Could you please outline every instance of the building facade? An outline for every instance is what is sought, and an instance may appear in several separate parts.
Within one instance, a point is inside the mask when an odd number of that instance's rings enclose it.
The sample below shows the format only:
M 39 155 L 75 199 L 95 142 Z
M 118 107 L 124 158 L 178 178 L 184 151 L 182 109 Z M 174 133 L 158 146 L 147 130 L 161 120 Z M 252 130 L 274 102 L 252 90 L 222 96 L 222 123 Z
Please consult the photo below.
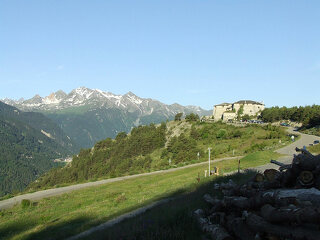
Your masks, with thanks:
M 265 106 L 264 104 L 259 102 L 248 100 L 243 100 L 233 103 L 225 103 L 219 104 L 214 106 L 213 113 L 214 120 L 217 121 L 222 120 L 224 121 L 235 120 L 239 113 L 240 116 L 246 115 L 253 116 L 257 116 L 264 110 Z

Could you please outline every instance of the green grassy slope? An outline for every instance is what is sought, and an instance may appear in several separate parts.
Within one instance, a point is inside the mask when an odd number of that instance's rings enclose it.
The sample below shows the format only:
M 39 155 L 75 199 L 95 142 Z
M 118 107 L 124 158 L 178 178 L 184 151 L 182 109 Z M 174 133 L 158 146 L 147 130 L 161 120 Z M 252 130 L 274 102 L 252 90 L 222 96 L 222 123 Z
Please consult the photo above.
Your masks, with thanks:
M 308 147 L 308 149 L 311 153 L 316 154 L 320 154 L 320 144 L 318 144 Z
M 216 183 L 226 182 L 230 179 L 240 184 L 245 182 L 254 176 L 255 172 L 253 171 L 249 171 L 244 173 L 231 175 L 227 177 L 222 177 L 216 178 L 197 187 L 194 191 L 190 191 L 181 195 L 169 202 L 164 203 L 149 210 L 142 214 L 132 218 L 127 219 L 111 227 L 93 233 L 88 236 L 80 238 L 81 240 L 88 239 L 102 240 L 125 239 L 137 239 L 141 240 L 158 239 L 182 239 L 186 240 L 201 239 L 203 232 L 198 227 L 198 225 L 191 216 L 191 213 L 197 209 L 202 208 L 207 208 L 206 204 L 203 200 L 203 195 L 209 193 L 213 196 L 219 196 L 222 194 L 218 191 L 214 190 L 213 185 Z
M 19 205 L 11 209 L 5 210 L 0 212 L 0 236 L 4 239 L 62 239 L 66 237 L 74 235 L 122 214 L 143 206 L 163 198 L 177 196 L 186 193 L 193 192 L 218 177 L 204 178 L 204 171 L 208 165 L 202 165 L 178 170 L 173 172 L 161 173 L 107 184 L 80 190 L 35 202 L 29 207 L 23 207 Z M 260 153 L 264 160 L 260 160 L 253 157 L 248 157 L 242 161 L 246 166 L 251 167 L 270 161 L 268 153 Z M 213 164 L 213 166 L 219 167 L 222 172 L 237 169 L 237 161 L 231 160 L 225 160 Z M 200 182 L 196 181 L 198 176 L 200 176 Z M 276 159 L 276 154 L 271 157 Z
M 30 185 L 30 189 L 39 189 L 53 186 L 59 184 L 81 182 L 103 178 L 107 178 L 139 173 L 145 172 L 193 163 L 207 160 L 207 148 L 212 146 L 212 154 L 213 158 L 237 155 L 245 155 L 253 152 L 273 149 L 290 140 L 283 129 L 269 125 L 267 126 L 249 125 L 245 127 L 237 127 L 221 123 L 203 123 L 195 122 L 191 123 L 183 122 L 171 122 L 157 126 L 153 125 L 147 126 L 142 126 L 132 129 L 130 136 L 123 133 L 118 134 L 115 140 L 107 139 L 99 142 L 91 149 L 82 150 L 78 155 L 73 158 L 72 164 L 67 167 L 60 169 L 54 169 L 47 174 L 40 178 L 37 182 Z M 169 165 L 169 159 L 171 159 L 171 165 Z M 200 158 L 196 157 L 199 152 Z

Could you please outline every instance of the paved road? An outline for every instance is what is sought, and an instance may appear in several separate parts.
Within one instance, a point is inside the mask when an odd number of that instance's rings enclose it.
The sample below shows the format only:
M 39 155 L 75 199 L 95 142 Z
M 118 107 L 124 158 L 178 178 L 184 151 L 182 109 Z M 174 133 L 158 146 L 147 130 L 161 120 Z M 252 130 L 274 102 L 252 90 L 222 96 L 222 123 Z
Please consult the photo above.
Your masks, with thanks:
M 45 190 L 32 193 L 23 194 L 12 198 L 0 201 L 0 210 L 9 208 L 15 205 L 20 203 L 24 199 L 28 199 L 33 201 L 38 200 L 49 197 L 58 195 L 80 189 L 93 186 L 120 181 L 128 179 L 135 178 L 140 176 L 144 176 L 156 174 L 163 173 L 171 172 L 186 168 L 194 167 L 195 166 L 207 164 L 207 162 L 198 163 L 189 165 L 177 168 L 172 168 L 167 170 L 163 170 L 147 173 L 138 174 L 134 175 L 120 177 L 102 180 L 94 182 L 91 182 L 63 187 Z M 229 159 L 238 158 L 236 157 L 230 157 L 226 158 L 217 159 L 210 162 L 217 162 Z
M 297 134 L 301 136 L 300 138 L 291 144 L 287 146 L 277 150 L 275 151 L 277 152 L 284 155 L 277 160 L 279 161 L 288 164 L 292 163 L 293 155 L 297 153 L 295 150 L 296 147 L 301 148 L 304 146 L 308 146 L 314 142 L 314 140 L 319 140 L 320 142 L 320 137 L 312 135 L 310 135 L 294 131 L 294 128 L 289 127 L 291 128 L 288 128 L 288 133 L 297 135 Z M 257 170 L 263 172 L 264 170 L 272 168 L 275 169 L 279 169 L 279 166 L 270 163 L 262 166 L 257 167 L 253 168 Z

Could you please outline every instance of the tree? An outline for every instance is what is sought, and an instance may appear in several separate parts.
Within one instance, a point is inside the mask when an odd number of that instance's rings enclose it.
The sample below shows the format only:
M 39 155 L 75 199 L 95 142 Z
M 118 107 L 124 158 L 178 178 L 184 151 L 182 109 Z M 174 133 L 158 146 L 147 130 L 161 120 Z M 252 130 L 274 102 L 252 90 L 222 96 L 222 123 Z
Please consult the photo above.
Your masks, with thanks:
M 244 114 L 246 115 L 242 116 L 242 120 L 246 121 L 250 120 L 250 116 L 248 114 Z
M 128 135 L 124 132 L 120 132 L 120 134 L 119 132 L 115 139 L 117 141 L 119 141 L 126 138 L 127 136 Z
M 177 121 L 181 121 L 181 116 L 182 118 L 183 113 L 179 112 L 181 113 L 177 113 L 175 116 L 174 120 Z
M 244 104 L 240 105 L 240 107 L 237 112 L 237 116 L 238 120 L 240 120 L 242 113 L 243 115 L 244 109 L 244 105 L 242 105 Z
M 198 121 L 200 119 L 198 115 L 193 113 L 189 113 L 191 114 L 187 115 L 185 119 L 187 119 L 185 120 L 189 122 L 194 121 Z

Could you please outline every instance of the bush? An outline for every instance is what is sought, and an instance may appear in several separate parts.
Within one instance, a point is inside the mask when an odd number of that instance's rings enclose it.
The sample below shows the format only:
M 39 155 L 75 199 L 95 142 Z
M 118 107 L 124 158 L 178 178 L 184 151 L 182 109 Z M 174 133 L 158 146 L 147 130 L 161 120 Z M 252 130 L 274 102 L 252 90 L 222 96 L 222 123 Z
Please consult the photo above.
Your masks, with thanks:
M 220 129 L 217 134 L 216 137 L 219 138 L 223 139 L 226 138 L 227 134 L 227 130 L 225 129 Z
M 27 208 L 31 206 L 31 201 L 27 199 L 23 199 L 21 202 L 21 206 L 23 209 Z
M 193 113 L 191 113 L 185 117 L 186 121 L 189 122 L 198 121 L 200 119 L 198 115 Z

